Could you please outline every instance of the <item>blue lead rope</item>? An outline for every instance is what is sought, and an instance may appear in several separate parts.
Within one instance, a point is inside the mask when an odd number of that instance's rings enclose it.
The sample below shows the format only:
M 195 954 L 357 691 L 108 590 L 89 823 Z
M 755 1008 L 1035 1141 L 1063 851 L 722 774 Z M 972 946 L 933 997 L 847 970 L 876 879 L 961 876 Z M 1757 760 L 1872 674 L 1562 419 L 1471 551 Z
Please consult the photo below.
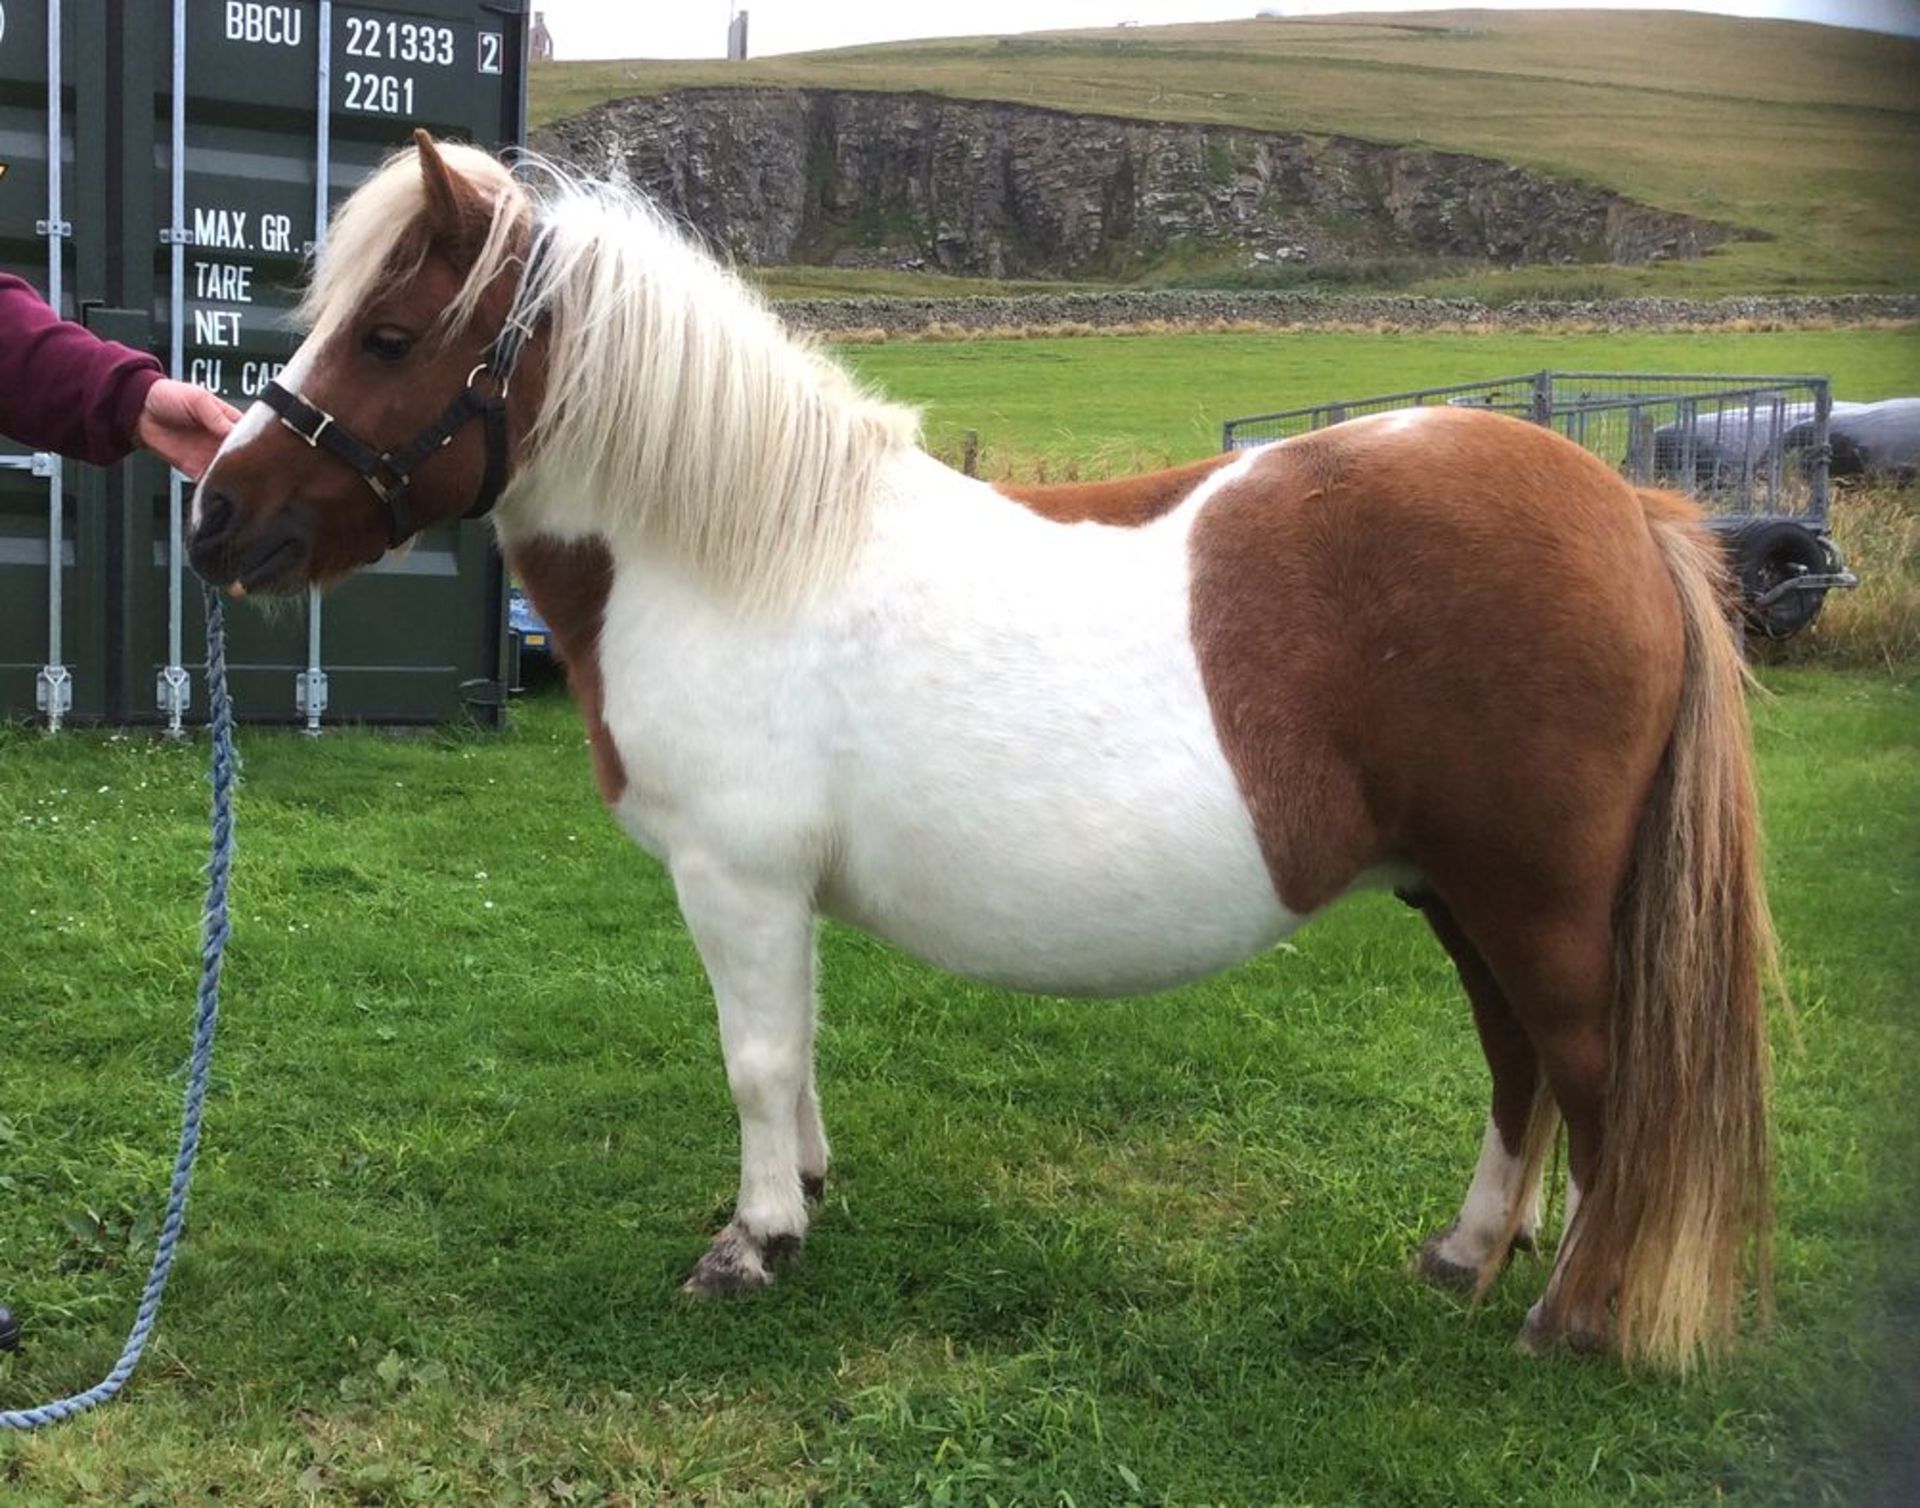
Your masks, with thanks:
M 232 711 L 227 689 L 222 604 L 215 590 L 205 589 L 208 675 L 212 740 L 212 839 L 203 928 L 201 977 L 182 1130 L 164 1218 L 140 1305 L 122 1353 L 108 1376 L 88 1390 L 30 1409 L 0 1412 L 0 1430 L 30 1430 L 83 1413 L 116 1396 L 136 1368 L 155 1325 L 181 1233 L 198 1144 L 218 1012 L 218 992 L 224 948 L 228 938 L 228 888 L 233 848 L 231 797 L 237 762 L 233 747 Z

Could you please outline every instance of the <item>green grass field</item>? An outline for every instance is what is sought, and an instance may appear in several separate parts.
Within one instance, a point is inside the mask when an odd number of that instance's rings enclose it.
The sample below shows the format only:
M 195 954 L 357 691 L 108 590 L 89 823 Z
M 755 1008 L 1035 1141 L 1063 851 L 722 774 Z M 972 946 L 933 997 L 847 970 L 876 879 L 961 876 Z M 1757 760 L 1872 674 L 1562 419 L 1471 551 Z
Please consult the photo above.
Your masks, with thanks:
M 1541 1273 L 1519 1267 L 1479 1313 L 1408 1278 L 1403 1259 L 1457 1204 L 1480 1133 L 1485 1074 L 1448 965 L 1411 913 L 1381 898 L 1349 904 L 1280 951 L 1213 982 L 1155 999 L 1107 1004 L 1024 999 L 937 975 L 856 934 L 828 931 L 822 1090 L 839 1160 L 802 1265 L 766 1296 L 697 1307 L 674 1290 L 733 1191 L 734 1130 L 704 985 L 662 876 L 597 810 L 575 717 L 557 696 L 522 705 L 508 738 L 246 735 L 235 938 L 192 1230 L 152 1355 L 126 1399 L 86 1423 L 0 1444 L 8 1503 L 576 1502 L 1203 1503 L 1743 1501 L 1854 1504 L 1891 1470 L 1920 1295 L 1911 1079 L 1920 813 L 1920 686 L 1909 676 L 1778 672 L 1759 710 L 1775 888 L 1807 1045 L 1780 1058 L 1780 1318 L 1774 1335 L 1720 1377 L 1681 1386 L 1570 1359 L 1523 1360 L 1509 1344 Z M 29 1318 L 29 1349 L 0 1361 L 0 1405 L 17 1406 L 93 1381 L 117 1349 L 145 1263 L 171 1145 L 192 991 L 205 751 L 131 739 L 0 734 L 1 912 L 0 1085 L 5 1297 Z
M 1836 396 L 1860 401 L 1920 392 L 1920 329 L 1893 330 L 1608 334 L 1368 334 L 1290 331 L 1253 334 L 1136 336 L 863 345 L 844 347 L 845 360 L 881 391 L 923 405 L 928 445 L 952 459 L 967 428 L 980 432 L 983 474 L 1028 476 L 1042 463 L 1054 474 L 1110 475 L 1191 459 L 1218 449 L 1223 418 L 1537 370 L 1826 374 L 1833 378 Z
M 536 124 L 612 98 L 695 84 L 748 83 L 942 93 L 1141 118 L 1208 122 L 1406 142 L 1494 157 L 1615 188 L 1654 205 L 1734 222 L 1772 238 L 1728 247 L 1700 261 L 1631 269 L 1529 269 L 1511 274 L 1443 273 L 1417 288 L 1500 297 L 1511 291 L 1742 293 L 1913 288 L 1920 273 L 1920 200 L 1912 192 L 1920 145 L 1920 42 L 1837 28 L 1670 13 L 1468 11 L 911 42 L 747 62 L 629 62 L 537 64 L 530 89 Z
M 736 1138 L 706 988 L 659 868 L 621 837 L 597 805 L 577 717 L 552 691 L 521 702 L 506 736 L 244 733 L 235 937 L 191 1231 L 151 1356 L 125 1399 L 82 1423 L 0 1444 L 0 1502 L 1158 1504 L 1894 1502 L 1920 1404 L 1920 1184 L 1912 1078 L 1920 956 L 1920 675 L 1905 661 L 1875 671 L 1769 670 L 1755 706 L 1773 882 L 1803 1043 L 1778 1035 L 1779 1321 L 1724 1373 L 1681 1385 L 1571 1358 L 1524 1360 L 1510 1342 L 1543 1274 L 1522 1264 L 1478 1312 L 1407 1277 L 1406 1255 L 1457 1207 L 1479 1138 L 1486 1081 L 1464 999 L 1416 916 L 1382 897 L 1350 902 L 1276 952 L 1206 984 L 1143 1001 L 1093 1003 L 1019 997 L 938 974 L 857 933 L 825 932 L 821 1082 L 836 1168 L 803 1262 L 769 1294 L 700 1307 L 674 1291 L 733 1196 Z M 172 1148 L 192 1001 L 205 829 L 204 745 L 0 728 L 0 1296 L 28 1319 L 28 1348 L 0 1359 L 0 1407 L 19 1407 L 95 1381 L 117 1352 L 144 1271 Z M 971 421 L 1021 464 L 1203 453 L 1219 412 L 1541 364 L 1830 370 L 1849 397 L 1913 388 L 1916 339 L 1900 332 L 1692 337 L 1196 336 L 857 348 L 861 369 L 947 426 Z

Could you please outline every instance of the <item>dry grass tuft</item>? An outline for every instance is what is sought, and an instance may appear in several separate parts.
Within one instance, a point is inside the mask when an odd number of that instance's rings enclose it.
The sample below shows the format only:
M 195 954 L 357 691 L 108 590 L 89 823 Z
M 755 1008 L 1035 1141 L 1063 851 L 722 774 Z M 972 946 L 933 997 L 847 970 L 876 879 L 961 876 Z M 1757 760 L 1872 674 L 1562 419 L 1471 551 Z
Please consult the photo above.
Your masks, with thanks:
M 1820 617 L 1803 634 L 1768 648 L 1766 658 L 1781 663 L 1850 665 L 1894 671 L 1920 663 L 1920 485 L 1837 485 L 1830 514 L 1831 533 L 1861 585 L 1852 590 L 1830 592 Z

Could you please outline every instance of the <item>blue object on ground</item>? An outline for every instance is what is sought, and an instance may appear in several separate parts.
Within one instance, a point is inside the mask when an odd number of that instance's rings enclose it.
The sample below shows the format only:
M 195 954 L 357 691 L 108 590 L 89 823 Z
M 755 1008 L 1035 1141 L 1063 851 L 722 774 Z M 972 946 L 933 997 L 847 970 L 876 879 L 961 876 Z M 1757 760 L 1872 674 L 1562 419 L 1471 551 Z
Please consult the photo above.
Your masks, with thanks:
M 90 1389 L 34 1408 L 0 1412 L 0 1430 L 30 1430 L 80 1414 L 116 1396 L 135 1369 L 154 1328 L 181 1234 L 199 1138 L 217 1016 L 222 957 L 228 936 L 228 889 L 233 849 L 231 793 L 236 773 L 232 712 L 226 681 L 224 627 L 220 597 L 211 587 L 205 589 L 208 675 L 212 739 L 212 839 L 203 927 L 201 977 L 181 1134 L 165 1214 L 139 1308 L 122 1353 L 107 1377 Z M 7 1315 L 17 1337 L 19 1324 Z

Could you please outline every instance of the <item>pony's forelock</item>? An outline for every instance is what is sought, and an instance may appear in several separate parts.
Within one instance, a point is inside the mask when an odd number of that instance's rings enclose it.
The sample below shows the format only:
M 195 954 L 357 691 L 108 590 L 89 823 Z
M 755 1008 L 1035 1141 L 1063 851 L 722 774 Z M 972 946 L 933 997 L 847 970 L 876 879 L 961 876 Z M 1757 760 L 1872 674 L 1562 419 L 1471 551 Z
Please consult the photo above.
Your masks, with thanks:
M 406 283 L 418 273 L 430 248 L 423 224 L 427 202 L 418 150 L 410 146 L 393 154 L 335 213 L 322 246 L 317 251 L 312 279 L 293 316 L 310 339 L 325 340 L 344 325 L 382 290 Z M 486 232 L 457 294 L 436 317 L 429 338 L 448 339 L 471 321 L 488 289 L 516 261 L 515 243 L 524 232 L 529 206 L 527 196 L 505 166 L 483 150 L 450 141 L 436 146 L 452 173 L 483 192 L 490 206 Z

